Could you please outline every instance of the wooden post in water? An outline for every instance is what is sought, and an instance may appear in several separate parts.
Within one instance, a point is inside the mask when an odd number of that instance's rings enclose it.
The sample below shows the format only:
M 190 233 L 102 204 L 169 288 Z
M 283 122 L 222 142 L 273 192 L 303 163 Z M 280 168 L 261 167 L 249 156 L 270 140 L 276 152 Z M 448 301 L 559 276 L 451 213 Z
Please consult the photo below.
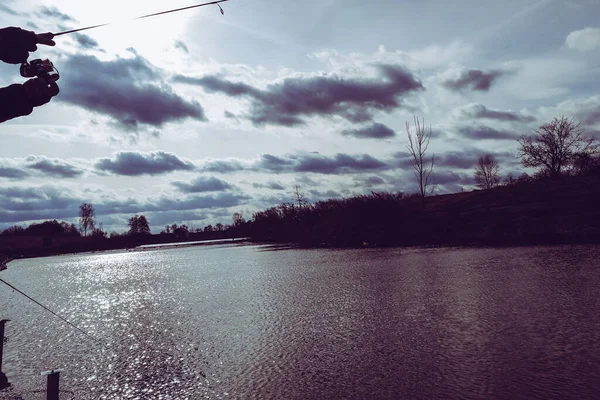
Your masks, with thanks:
M 8 380 L 6 376 L 2 371 L 3 350 L 4 342 L 4 334 L 6 321 L 7 322 L 11 320 L 5 319 L 1 320 L 0 321 L 0 389 L 3 389 L 9 386 Z
M 59 385 L 60 373 L 64 369 L 53 369 L 53 370 L 42 372 L 42 375 L 48 375 L 47 382 L 47 400 L 59 400 Z

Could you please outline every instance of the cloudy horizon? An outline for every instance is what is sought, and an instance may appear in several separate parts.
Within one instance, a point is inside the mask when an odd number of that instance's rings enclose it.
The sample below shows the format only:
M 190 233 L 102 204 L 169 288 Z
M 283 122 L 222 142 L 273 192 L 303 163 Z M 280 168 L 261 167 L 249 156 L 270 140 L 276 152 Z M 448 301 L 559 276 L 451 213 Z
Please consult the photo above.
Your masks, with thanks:
M 452 5 L 442 0 L 417 2 L 339 0 L 284 2 L 231 0 L 223 4 L 225 16 L 212 6 L 140 21 L 128 22 L 56 38 L 56 48 L 42 47 L 29 58 L 50 58 L 60 72 L 60 95 L 28 116 L 0 123 L 0 229 L 52 219 L 77 223 L 79 204 L 91 202 L 106 231 L 125 232 L 128 218 L 135 214 L 146 214 L 154 234 L 172 222 L 199 228 L 219 222 L 228 224 L 236 211 L 251 219 L 252 213 L 291 200 L 295 184 L 313 201 L 380 191 L 413 193 L 417 190 L 406 147 L 405 123 L 421 117 L 432 131 L 431 154 L 435 154 L 437 194 L 474 189 L 473 171 L 479 155 L 492 154 L 499 160 L 501 176 L 524 172 L 516 155 L 518 136 L 531 133 L 541 124 L 561 115 L 580 121 L 588 134 L 600 138 L 600 23 L 600 4 L 591 0 L 559 0 L 484 2 L 468 0 Z M 72 1 L 7 0 L 0 7 L 0 24 L 43 32 L 64 30 L 167 9 L 187 6 L 195 2 L 150 0 L 136 6 L 110 1 L 93 5 Z M 1 64 L 0 86 L 23 81 L 15 65 Z

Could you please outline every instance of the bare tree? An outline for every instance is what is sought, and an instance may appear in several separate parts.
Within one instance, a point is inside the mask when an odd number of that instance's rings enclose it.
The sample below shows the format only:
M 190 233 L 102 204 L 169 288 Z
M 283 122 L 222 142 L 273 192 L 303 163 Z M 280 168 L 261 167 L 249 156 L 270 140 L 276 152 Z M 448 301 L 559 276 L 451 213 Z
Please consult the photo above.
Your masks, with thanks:
M 526 167 L 541 168 L 540 172 L 551 178 L 559 178 L 566 167 L 572 166 L 578 156 L 585 154 L 595 154 L 597 147 L 594 138 L 585 136 L 581 124 L 562 116 L 559 118 L 555 118 L 551 121 L 540 126 L 533 136 L 522 135 L 519 139 L 520 146 L 519 153 L 522 165 Z
M 431 136 L 431 128 L 426 132 L 424 121 L 421 124 L 418 119 L 414 116 L 415 128 L 415 132 L 411 131 L 409 121 L 406 122 L 406 129 L 409 142 L 407 148 L 412 156 L 411 161 L 419 187 L 419 194 L 422 200 L 422 205 L 424 208 L 424 199 L 427 194 L 431 194 L 435 188 L 433 184 L 433 179 L 432 174 L 434 170 L 434 155 L 432 155 L 430 163 L 427 159 L 425 155 L 429 145 Z
M 304 193 L 298 185 L 294 185 L 294 190 L 292 194 L 294 203 L 297 203 L 298 207 L 301 208 L 305 206 L 309 203 L 304 194 Z
M 88 229 L 91 233 L 93 231 L 95 224 L 95 212 L 92 204 L 88 203 L 83 203 L 79 208 L 80 225 L 82 230 L 84 231 L 84 236 L 87 236 Z
M 496 186 L 500 183 L 499 172 L 499 165 L 497 159 L 492 155 L 488 154 L 480 157 L 476 167 L 474 176 L 478 187 L 482 189 L 490 189 Z

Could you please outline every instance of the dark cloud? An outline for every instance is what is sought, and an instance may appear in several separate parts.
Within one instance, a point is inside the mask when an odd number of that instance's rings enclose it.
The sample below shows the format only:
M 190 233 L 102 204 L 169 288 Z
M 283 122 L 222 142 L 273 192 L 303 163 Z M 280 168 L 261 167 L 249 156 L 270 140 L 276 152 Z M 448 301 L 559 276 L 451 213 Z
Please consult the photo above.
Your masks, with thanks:
M 29 174 L 21 169 L 10 167 L 4 167 L 0 166 L 0 178 L 19 179 L 26 178 Z
M 403 106 L 403 98 L 412 92 L 424 89 L 422 83 L 410 72 L 400 66 L 381 65 L 377 66 L 380 75 L 379 79 L 344 78 L 335 76 L 324 76 L 289 78 L 280 83 L 271 84 L 262 90 L 241 82 L 232 82 L 215 75 L 196 78 L 179 75 L 174 78 L 175 82 L 201 86 L 206 92 L 223 93 L 233 97 L 243 97 L 251 100 L 250 110 L 245 117 L 256 125 L 298 126 L 306 123 L 305 118 L 317 116 L 324 117 L 339 116 L 355 123 L 371 121 L 376 111 L 390 111 Z
M 204 163 L 200 169 L 207 172 L 228 173 L 240 171 L 246 169 L 242 164 L 242 163 L 236 160 L 230 159 L 232 160 L 211 160 Z
M 54 6 L 51 7 L 41 6 L 39 11 L 36 13 L 38 16 L 51 18 L 59 20 L 65 22 L 74 22 L 77 20 L 72 17 L 60 11 Z
M 50 159 L 45 157 L 35 156 L 29 156 L 26 160 L 28 168 L 36 170 L 45 175 L 57 178 L 75 178 L 83 175 L 84 171 L 81 169 L 63 160 L 55 159 Z
M 95 164 L 96 169 L 107 172 L 119 175 L 133 176 L 146 175 L 156 175 L 168 173 L 175 171 L 190 171 L 196 168 L 191 162 L 182 160 L 173 154 L 159 151 L 150 153 L 128 152 L 119 152 L 111 159 L 107 158 L 101 159 Z
M 206 171 L 226 173 L 242 171 L 266 172 L 271 173 L 297 173 L 308 172 L 324 174 L 343 174 L 373 170 L 379 170 L 384 169 L 389 166 L 385 163 L 367 154 L 351 155 L 339 153 L 333 156 L 324 156 L 317 153 L 300 153 L 296 154 L 279 156 L 268 154 L 262 154 L 258 160 L 252 163 L 242 163 L 241 161 L 233 159 L 229 160 L 213 160 L 205 162 L 200 169 Z
M 303 186 L 310 186 L 308 187 L 314 186 L 318 186 L 322 183 L 306 175 L 303 175 L 295 177 L 295 182 Z
M 322 156 L 318 154 L 310 153 L 291 157 L 298 163 L 294 167 L 294 172 L 309 172 L 327 174 L 340 174 L 372 170 L 378 170 L 386 168 L 387 164 L 374 158 L 368 154 L 358 155 L 337 154 L 332 157 Z
M 72 217 L 76 217 L 78 212 L 78 207 L 81 203 L 71 197 L 68 191 L 59 188 L 44 186 L 37 188 L 27 188 L 15 186 L 16 187 L 0 187 L 0 223 L 11 223 L 23 221 L 49 219 L 60 219 Z
M 396 135 L 395 131 L 383 124 L 379 123 L 375 123 L 370 126 L 363 128 L 351 130 L 346 130 L 341 133 L 345 136 L 350 136 L 358 138 L 367 138 L 384 139 L 393 137 Z
M 134 199 L 106 202 L 94 205 L 98 214 L 123 214 L 165 212 L 167 211 L 176 212 L 207 209 L 226 208 L 239 205 L 245 201 L 249 200 L 252 198 L 244 194 L 228 193 L 217 193 L 218 194 L 184 196 L 175 198 L 164 196 L 154 199 L 148 199 L 142 202 Z
M 262 154 L 260 160 L 256 166 L 258 169 L 270 171 L 275 172 L 282 172 L 288 170 L 293 169 L 295 165 L 295 161 L 288 158 L 276 156 L 269 154 Z
M 286 188 L 281 183 L 273 181 L 269 181 L 263 184 L 255 183 L 252 186 L 255 188 L 265 188 L 273 190 L 285 190 Z
M 219 193 L 214 195 L 194 196 L 183 199 L 175 199 L 163 197 L 155 204 L 155 210 L 186 210 L 203 209 L 226 208 L 240 205 L 241 204 L 246 201 L 251 200 L 251 197 L 243 194 L 227 193 Z
M 436 156 L 435 163 L 436 166 L 455 169 L 474 169 L 480 156 L 480 154 L 473 152 L 467 152 L 451 151 L 442 154 L 438 156 Z
M 438 185 L 453 185 L 451 184 L 460 185 L 475 185 L 475 180 L 472 173 L 463 173 L 451 171 L 444 170 L 442 171 L 435 171 L 434 175 L 434 183 Z
M 569 107 L 574 109 L 573 113 L 577 119 L 577 120 L 581 121 L 583 125 L 588 127 L 593 126 L 600 123 L 600 97 L 595 96 L 589 99 L 581 101 L 575 101 L 573 105 Z
M 316 190 L 309 190 L 308 192 L 310 195 L 310 201 L 314 201 L 313 202 L 322 200 L 326 200 L 334 198 L 339 198 L 343 197 L 341 194 L 333 190 L 322 191 Z
M 3 4 L 0 4 L 0 12 L 15 16 L 20 14 L 11 8 Z
M 239 117 L 233 113 L 229 111 L 225 110 L 224 113 L 225 118 L 232 119 L 238 121 L 239 121 Z
M 397 152 L 392 155 L 393 160 L 392 163 L 393 166 L 398 167 L 403 169 L 408 168 L 412 168 L 412 161 L 413 157 L 412 156 L 409 152 L 401 151 L 402 152 Z M 428 153 L 426 158 L 430 159 L 430 155 Z
M 490 109 L 481 104 L 473 104 L 463 108 L 462 112 L 463 116 L 478 119 L 489 119 L 513 122 L 532 122 L 536 120 L 535 116 L 526 115 L 511 111 L 505 111 Z
M 189 118 L 206 121 L 204 111 L 199 103 L 186 101 L 165 84 L 155 85 L 146 82 L 162 82 L 163 78 L 160 71 L 152 66 L 148 61 L 138 55 L 133 58 L 120 58 L 109 61 L 102 61 L 93 56 L 73 55 L 68 58 L 64 64 L 65 72 L 61 79 L 61 95 L 56 99 L 112 117 L 123 128 L 134 130 L 141 125 L 160 127 L 164 124 Z
M 199 177 L 190 183 L 178 182 L 171 183 L 185 193 L 193 193 L 210 192 L 225 191 L 231 189 L 232 187 L 229 183 L 214 177 Z
M 362 180 L 362 181 L 365 185 L 374 186 L 385 184 L 385 182 L 381 177 L 377 176 L 371 176 Z
M 468 139 L 495 140 L 513 140 L 517 139 L 519 135 L 517 133 L 508 131 L 500 130 L 493 128 L 485 126 L 464 126 L 458 128 L 457 132 L 462 136 Z
M 456 91 L 468 90 L 477 91 L 488 91 L 498 78 L 508 73 L 506 71 L 498 70 L 483 71 L 477 69 L 463 70 L 457 78 L 445 80 L 442 84 L 448 89 Z
M 446 169 L 474 169 L 480 156 L 487 154 L 493 155 L 499 162 L 501 166 L 518 164 L 519 161 L 512 152 L 500 152 L 488 149 L 482 149 L 471 147 L 467 149 L 459 151 L 450 151 L 442 153 L 435 153 L 434 166 Z M 412 156 L 407 152 L 398 152 L 392 155 L 394 160 L 392 163 L 402 169 L 411 170 L 412 168 L 411 160 Z
M 176 40 L 178 41 L 175 41 L 175 48 L 179 49 L 186 53 L 189 53 L 189 50 L 185 43 L 180 40 Z
M 98 48 L 99 45 L 97 41 L 91 37 L 87 35 L 78 33 L 75 33 L 73 36 L 74 40 L 79 44 L 81 48 L 86 49 L 93 49 Z

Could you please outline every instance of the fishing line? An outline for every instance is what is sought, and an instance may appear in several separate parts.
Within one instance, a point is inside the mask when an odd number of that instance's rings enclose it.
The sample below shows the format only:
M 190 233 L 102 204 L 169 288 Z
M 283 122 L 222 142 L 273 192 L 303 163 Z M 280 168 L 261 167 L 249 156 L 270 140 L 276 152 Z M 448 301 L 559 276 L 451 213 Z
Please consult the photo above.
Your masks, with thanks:
M 7 282 L 0 278 L 0 281 L 25 297 L 41 307 L 66 323 L 93 340 L 102 345 L 105 345 L 105 343 L 98 339 L 92 336 L 88 333 L 55 312 L 50 309 L 31 297 Z
M 225 2 L 230 0 L 219 0 L 217 1 L 213 1 L 175 9 L 153 13 L 133 18 L 135 20 L 176 12 L 210 5 L 216 5 L 219 7 L 221 14 L 224 15 L 224 11 L 221 7 L 219 3 Z M 87 30 L 109 25 L 112 23 L 106 23 L 65 31 L 54 34 L 55 33 L 51 33 L 41 34 L 46 35 L 51 38 L 58 36 L 77 32 Z

